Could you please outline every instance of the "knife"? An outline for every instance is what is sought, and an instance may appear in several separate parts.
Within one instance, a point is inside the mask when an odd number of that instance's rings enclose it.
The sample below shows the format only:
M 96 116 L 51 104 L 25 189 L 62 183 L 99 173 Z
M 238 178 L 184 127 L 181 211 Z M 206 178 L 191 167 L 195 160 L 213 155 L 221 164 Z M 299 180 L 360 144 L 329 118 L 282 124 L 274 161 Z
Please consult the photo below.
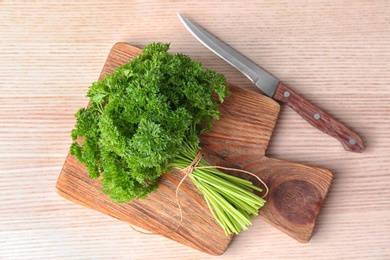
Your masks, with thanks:
M 303 98 L 303 97 L 287 86 L 275 77 L 221 41 L 184 16 L 178 13 L 177 14 L 184 25 L 193 36 L 205 46 L 213 52 L 233 66 L 247 77 L 266 95 L 289 106 L 299 114 L 304 119 L 316 128 L 340 141 L 346 151 L 361 152 L 364 150 L 364 144 L 361 137 L 328 114 L 319 108 Z

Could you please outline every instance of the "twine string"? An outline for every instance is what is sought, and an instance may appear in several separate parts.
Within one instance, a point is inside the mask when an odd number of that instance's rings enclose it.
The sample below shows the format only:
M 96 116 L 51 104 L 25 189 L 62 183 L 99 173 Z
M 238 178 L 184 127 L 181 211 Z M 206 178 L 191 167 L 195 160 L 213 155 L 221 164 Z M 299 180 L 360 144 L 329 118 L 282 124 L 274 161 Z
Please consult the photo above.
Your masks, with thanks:
M 268 194 L 269 193 L 269 189 L 265 182 L 259 177 L 255 174 L 251 172 L 245 170 L 239 169 L 220 166 L 198 166 L 203 157 L 201 153 L 199 151 L 197 155 L 194 159 L 188 166 L 182 169 L 176 168 L 177 169 L 183 173 L 184 173 L 184 175 L 177 186 L 175 194 L 178 207 L 179 208 L 180 220 L 176 228 L 169 233 L 173 233 L 177 231 L 180 227 L 183 221 L 183 214 L 181 205 L 179 197 L 179 191 L 181 186 L 187 177 L 196 169 L 210 169 L 215 168 L 213 169 L 218 169 L 237 172 L 244 173 L 256 178 L 264 187 L 265 189 L 265 193 L 261 197 L 261 198 L 265 198 Z M 132 226 L 130 225 L 132 229 L 140 233 L 145 234 L 159 235 L 163 233 L 147 233 L 136 229 Z

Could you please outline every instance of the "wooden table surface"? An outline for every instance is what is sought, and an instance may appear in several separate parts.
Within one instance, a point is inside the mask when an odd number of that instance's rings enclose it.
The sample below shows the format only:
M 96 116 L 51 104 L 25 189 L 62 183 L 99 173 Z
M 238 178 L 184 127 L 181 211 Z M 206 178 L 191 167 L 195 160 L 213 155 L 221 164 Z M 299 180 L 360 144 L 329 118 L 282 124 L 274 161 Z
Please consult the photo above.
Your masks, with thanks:
M 181 12 L 262 66 L 307 98 L 359 133 L 364 138 L 367 148 L 362 154 L 346 152 L 336 140 L 313 128 L 287 106 L 283 107 L 267 153 L 269 157 L 326 168 L 334 172 L 334 179 L 318 219 L 314 235 L 308 244 L 301 244 L 258 218 L 250 229 L 235 237 L 225 254 L 217 259 L 390 259 L 390 17 L 390 1 L 374 1 L 217 1 L 183 2 L 177 1 L 4 1 L 0 3 L 0 259 L 211 259 L 215 258 L 162 237 L 137 233 L 123 222 L 67 201 L 56 193 L 55 184 L 71 143 L 70 132 L 74 124 L 73 114 L 87 103 L 85 95 L 90 84 L 97 79 L 110 49 L 117 42 L 126 42 L 142 47 L 153 41 L 171 42 L 171 52 L 183 52 L 200 61 L 207 67 L 225 74 L 230 82 L 257 91 L 247 79 L 196 41 L 184 28 L 175 13 Z

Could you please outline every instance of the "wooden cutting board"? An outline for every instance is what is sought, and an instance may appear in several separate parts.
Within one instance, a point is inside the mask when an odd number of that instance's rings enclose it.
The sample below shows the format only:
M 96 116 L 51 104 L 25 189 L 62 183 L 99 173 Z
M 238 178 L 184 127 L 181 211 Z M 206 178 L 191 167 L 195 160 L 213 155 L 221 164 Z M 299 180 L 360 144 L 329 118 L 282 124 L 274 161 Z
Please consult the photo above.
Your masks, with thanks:
M 203 135 L 201 139 L 204 156 L 211 164 L 246 170 L 256 174 L 266 182 L 270 189 L 266 204 L 260 211 L 260 216 L 268 222 L 297 240 L 303 242 L 308 242 L 312 234 L 317 217 L 332 180 L 332 173 L 325 169 L 317 168 L 265 157 L 265 151 L 267 147 L 277 120 L 280 108 L 278 103 L 266 96 L 229 84 L 231 94 L 220 107 L 221 119 L 214 124 L 213 130 Z M 132 225 L 166 237 L 209 254 L 220 256 L 226 249 L 234 236 L 226 236 L 207 208 L 204 198 L 188 178 L 184 182 L 180 188 L 179 196 L 183 212 L 183 221 L 178 230 L 174 232 L 180 221 L 180 215 L 175 196 L 176 188 L 183 176 L 181 172 L 177 171 L 164 175 L 160 180 L 158 190 L 150 194 L 148 198 L 120 205 L 113 202 L 101 192 L 101 181 L 89 179 L 86 169 L 73 156 L 68 155 L 58 179 L 56 187 L 59 194 L 65 198 L 82 205 L 127 222 Z M 99 78 L 111 73 L 117 67 L 127 62 L 135 56 L 140 54 L 141 50 L 126 43 L 118 43 L 113 46 Z M 241 174 L 240 177 L 251 179 L 255 184 L 257 180 Z M 256 225 L 249 227 L 256 229 Z

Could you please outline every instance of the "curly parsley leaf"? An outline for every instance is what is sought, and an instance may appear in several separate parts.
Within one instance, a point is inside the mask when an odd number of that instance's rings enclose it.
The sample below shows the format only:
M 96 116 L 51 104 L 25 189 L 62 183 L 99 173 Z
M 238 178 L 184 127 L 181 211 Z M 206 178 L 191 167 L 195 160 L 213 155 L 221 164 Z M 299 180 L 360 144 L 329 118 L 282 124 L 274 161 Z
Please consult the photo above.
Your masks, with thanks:
M 219 119 L 218 102 L 214 99 L 215 95 L 221 103 L 228 94 L 228 90 L 225 77 L 210 70 L 205 70 L 200 63 L 183 54 L 168 54 L 169 44 L 157 43 L 152 43 L 144 48 L 143 53 L 101 80 L 92 84 L 87 94 L 90 99 L 90 107 L 80 109 L 75 115 L 77 121 L 72 132 L 73 143 L 71 147 L 71 154 L 86 166 L 91 178 L 102 177 L 102 184 L 104 193 L 109 194 L 111 199 L 117 202 L 123 203 L 133 199 L 145 198 L 150 192 L 156 189 L 159 177 L 164 173 L 170 171 L 170 163 L 181 151 L 184 143 L 190 142 L 197 147 L 199 146 L 199 134 L 212 128 L 212 119 Z

